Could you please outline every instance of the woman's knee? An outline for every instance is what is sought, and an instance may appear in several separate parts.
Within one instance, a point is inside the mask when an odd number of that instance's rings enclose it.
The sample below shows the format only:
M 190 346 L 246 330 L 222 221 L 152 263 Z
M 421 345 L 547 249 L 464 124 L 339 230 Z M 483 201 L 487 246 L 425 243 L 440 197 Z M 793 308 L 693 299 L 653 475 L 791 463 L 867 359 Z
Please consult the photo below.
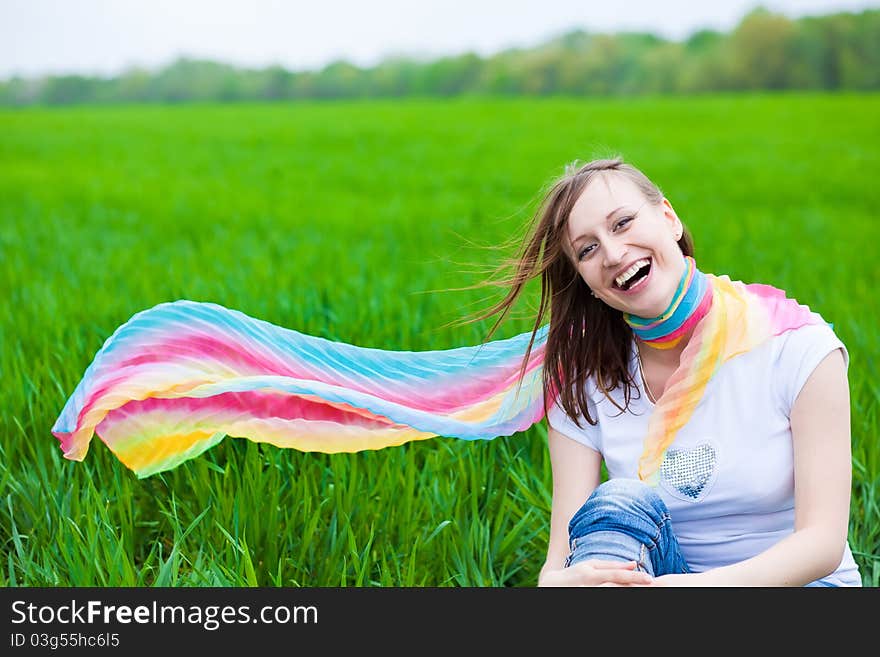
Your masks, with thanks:
M 669 511 L 656 489 L 638 480 L 612 479 L 599 486 L 568 524 L 572 555 L 571 560 L 589 558 L 591 554 L 598 554 L 600 558 L 613 560 L 622 557 L 630 560 L 637 559 L 645 571 L 660 574 L 688 571 L 673 531 Z M 650 570 L 646 565 L 649 559 L 651 563 Z
M 658 497 L 655 488 L 644 482 L 637 479 L 619 478 L 614 478 L 606 481 L 599 485 L 593 492 L 590 497 L 596 497 L 610 499 L 624 499 L 641 500 L 643 499 L 651 501 Z
M 605 517 L 623 514 L 639 515 L 647 518 L 656 523 L 660 523 L 668 512 L 665 504 L 653 487 L 638 480 L 617 478 L 608 480 L 596 488 L 584 504 L 571 520 L 569 530 L 576 524 L 578 520 L 586 516 L 594 521 Z

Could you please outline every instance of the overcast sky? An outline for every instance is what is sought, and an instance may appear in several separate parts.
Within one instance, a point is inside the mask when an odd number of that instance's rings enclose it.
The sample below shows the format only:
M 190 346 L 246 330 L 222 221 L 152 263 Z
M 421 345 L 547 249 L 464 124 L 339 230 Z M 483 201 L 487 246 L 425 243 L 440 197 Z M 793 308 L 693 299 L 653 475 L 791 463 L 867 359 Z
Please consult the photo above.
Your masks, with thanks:
M 429 57 L 473 51 L 485 56 L 512 46 L 528 47 L 574 28 L 606 32 L 630 30 L 647 31 L 678 40 L 701 28 L 730 29 L 758 2 L 753 0 L 413 0 L 305 0 L 0 0 L 0 78 L 57 73 L 114 74 L 133 66 L 156 69 L 183 55 L 254 67 L 278 64 L 292 70 L 314 69 L 341 57 L 361 66 L 372 66 L 391 53 Z M 880 7 L 880 1 L 834 0 L 769 0 L 759 4 L 792 17 Z

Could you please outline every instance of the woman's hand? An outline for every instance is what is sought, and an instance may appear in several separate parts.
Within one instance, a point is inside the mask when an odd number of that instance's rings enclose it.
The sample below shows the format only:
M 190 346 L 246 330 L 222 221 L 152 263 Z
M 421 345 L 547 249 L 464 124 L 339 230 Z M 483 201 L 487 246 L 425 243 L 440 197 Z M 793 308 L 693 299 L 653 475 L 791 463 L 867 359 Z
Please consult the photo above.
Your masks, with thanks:
M 646 586 L 652 584 L 653 578 L 646 573 L 636 570 L 636 561 L 627 562 L 596 560 L 592 559 L 581 562 L 566 568 L 544 572 L 539 578 L 538 587 L 620 586 Z

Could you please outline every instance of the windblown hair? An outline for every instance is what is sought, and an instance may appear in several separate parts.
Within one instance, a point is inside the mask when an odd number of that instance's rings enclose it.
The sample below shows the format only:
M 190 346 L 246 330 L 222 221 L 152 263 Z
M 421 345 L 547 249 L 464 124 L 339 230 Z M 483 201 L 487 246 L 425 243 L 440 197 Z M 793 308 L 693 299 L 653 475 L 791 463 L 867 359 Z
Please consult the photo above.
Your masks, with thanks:
M 588 411 L 586 382 L 593 375 L 597 388 L 622 412 L 628 408 L 634 383 L 628 367 L 633 336 L 632 330 L 623 319 L 623 313 L 591 295 L 589 288 L 577 271 L 567 236 L 567 225 L 573 206 L 584 190 L 596 177 L 611 173 L 624 176 L 635 184 L 649 203 L 658 205 L 664 200 L 661 190 L 639 170 L 617 158 L 599 159 L 582 164 L 577 161 L 566 166 L 564 174 L 553 182 L 531 220 L 517 257 L 506 262 L 503 267 L 514 271 L 497 284 L 509 288 L 506 297 L 476 319 L 482 319 L 500 313 L 487 338 L 491 338 L 528 282 L 537 276 L 541 277 L 541 297 L 529 344 L 523 360 L 520 376 L 522 382 L 536 334 L 549 310 L 550 316 L 543 371 L 543 384 L 545 411 L 558 397 L 560 406 L 579 427 L 578 415 L 582 415 L 591 426 L 597 423 Z M 684 226 L 678 245 L 684 255 L 694 256 L 693 240 Z M 624 386 L 624 408 L 616 403 L 608 393 L 619 386 Z

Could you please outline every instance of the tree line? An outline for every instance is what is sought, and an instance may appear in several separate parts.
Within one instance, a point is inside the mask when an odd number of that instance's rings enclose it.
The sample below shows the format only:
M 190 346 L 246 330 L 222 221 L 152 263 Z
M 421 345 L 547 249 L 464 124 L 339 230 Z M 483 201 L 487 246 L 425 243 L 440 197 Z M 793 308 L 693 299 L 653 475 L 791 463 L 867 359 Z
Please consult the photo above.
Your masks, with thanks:
M 472 53 L 423 61 L 407 57 L 389 57 L 372 68 L 361 68 L 341 59 L 319 70 L 295 72 L 276 66 L 260 69 L 244 69 L 210 61 L 183 58 L 158 71 L 130 70 L 112 78 L 66 75 L 29 79 L 16 77 L 0 82 L 0 105 L 67 104 L 369 98 L 413 96 L 500 95 L 568 95 L 587 96 L 700 93 L 757 90 L 799 90 L 870 91 L 880 89 L 880 9 L 792 19 L 759 7 L 745 15 L 729 33 L 703 29 L 678 42 L 647 33 L 598 34 L 575 30 L 533 48 L 506 50 L 484 58 Z

